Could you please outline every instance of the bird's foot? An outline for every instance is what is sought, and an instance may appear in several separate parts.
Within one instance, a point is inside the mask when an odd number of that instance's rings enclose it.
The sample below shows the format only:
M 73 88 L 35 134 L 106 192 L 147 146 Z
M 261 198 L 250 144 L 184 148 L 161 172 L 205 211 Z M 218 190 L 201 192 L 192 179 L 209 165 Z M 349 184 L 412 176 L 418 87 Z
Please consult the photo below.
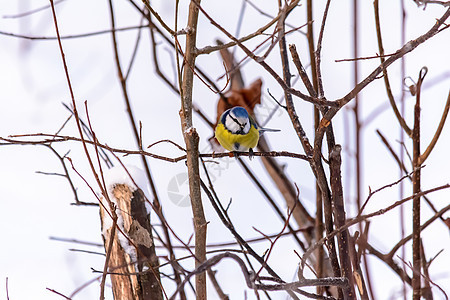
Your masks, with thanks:
M 252 148 L 250 148 L 249 151 L 249 159 L 252 160 L 254 156 L 254 152 Z

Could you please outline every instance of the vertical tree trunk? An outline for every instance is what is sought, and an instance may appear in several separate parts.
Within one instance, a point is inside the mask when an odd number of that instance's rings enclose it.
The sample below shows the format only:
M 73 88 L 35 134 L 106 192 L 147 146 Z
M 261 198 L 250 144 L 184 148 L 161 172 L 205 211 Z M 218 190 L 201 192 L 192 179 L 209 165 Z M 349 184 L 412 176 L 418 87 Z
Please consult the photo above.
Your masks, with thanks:
M 117 184 L 113 189 L 114 202 L 116 207 L 116 212 L 118 216 L 117 226 L 119 226 L 120 230 L 112 230 L 111 218 L 101 205 L 100 212 L 104 242 L 106 251 L 111 251 L 108 269 L 113 274 L 111 275 L 112 287 L 115 300 L 123 299 L 142 300 L 162 300 L 163 298 L 160 281 L 160 277 L 158 268 L 159 264 L 156 254 L 151 229 L 150 220 L 150 216 L 146 209 L 145 204 L 146 197 L 140 188 L 133 191 L 130 187 L 124 184 Z M 127 240 L 123 235 L 124 232 L 131 240 Z M 111 249 L 109 246 L 112 238 L 113 239 Z M 111 236 L 111 232 L 114 232 L 114 236 Z
M 199 166 L 199 151 L 198 147 L 199 141 L 199 137 L 196 130 L 193 126 L 192 117 L 192 100 L 194 77 L 194 70 L 196 55 L 196 46 L 197 26 L 200 0 L 190 2 L 186 39 L 185 54 L 183 61 L 183 66 L 184 70 L 181 83 L 181 108 L 180 115 L 183 133 L 186 145 L 187 155 L 187 163 L 189 178 L 189 184 L 191 205 L 193 213 L 195 236 L 195 258 L 196 256 L 195 266 L 197 267 L 206 260 L 206 240 L 207 224 L 204 214 L 201 196 Z M 206 272 L 196 275 L 196 292 L 198 300 L 206 300 Z

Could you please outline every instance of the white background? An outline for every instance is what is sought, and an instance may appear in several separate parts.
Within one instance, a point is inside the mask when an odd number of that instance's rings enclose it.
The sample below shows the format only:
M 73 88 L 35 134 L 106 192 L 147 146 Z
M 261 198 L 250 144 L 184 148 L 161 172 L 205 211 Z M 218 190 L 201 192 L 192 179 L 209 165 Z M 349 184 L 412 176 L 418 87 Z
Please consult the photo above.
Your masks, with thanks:
M 80 286 L 97 276 L 90 269 L 103 270 L 104 256 L 69 251 L 73 248 L 102 252 L 103 248 L 56 241 L 49 237 L 71 238 L 101 244 L 98 208 L 73 206 L 74 196 L 66 180 L 61 177 L 41 175 L 35 171 L 62 173 L 61 162 L 44 146 L 16 146 L 0 146 L 0 225 L 2 236 L 0 251 L 0 299 L 6 299 L 6 277 L 8 281 L 10 299 L 63 299 L 45 288 L 69 295 Z M 56 40 L 25 40 L 0 34 L 0 137 L 29 133 L 55 133 L 70 114 L 61 104 L 71 102 Z M 86 100 L 92 125 L 100 142 L 119 148 L 136 149 L 116 73 L 110 33 L 86 38 L 62 40 L 79 111 L 85 120 L 84 102 Z M 144 146 L 166 138 L 183 145 L 179 115 L 180 99 L 155 75 L 148 34 L 144 30 L 128 86 L 136 121 L 142 121 Z M 268 234 L 278 233 L 283 225 L 258 191 L 234 160 L 222 159 L 220 170 L 212 163 L 209 169 L 219 196 L 225 206 L 232 197 L 230 215 L 238 231 L 246 238 L 261 237 L 252 227 Z M 361 95 L 362 117 L 369 116 L 375 108 L 386 107 L 378 117 L 363 128 L 363 184 L 365 198 L 369 185 L 373 190 L 400 178 L 394 161 L 375 133 L 380 128 L 398 152 L 399 128 L 387 103 L 383 80 L 379 79 L 368 86 Z M 450 87 L 450 30 L 445 30 L 406 56 L 406 75 L 416 79 L 421 66 L 428 66 L 428 72 L 422 97 L 422 141 L 425 149 L 437 126 Z M 322 49 L 322 71 L 326 96 L 330 101 L 344 96 L 353 85 L 352 64 L 347 62 L 336 63 L 335 59 L 352 58 L 351 1 L 332 1 Z M 60 32 L 64 36 L 108 29 L 110 25 L 108 1 L 80 1 L 65 1 L 57 6 Z M 48 5 L 48 1 L 22 1 L 3 1 L 0 5 L 0 31 L 39 37 L 56 36 L 50 9 L 20 18 L 5 17 Z M 168 183 L 178 174 L 186 172 L 185 162 L 173 163 L 148 159 L 166 217 L 179 236 L 187 242 L 193 232 L 191 208 L 176 206 L 168 197 Z M 434 281 L 449 293 L 450 242 L 448 228 L 438 221 L 423 232 L 427 258 L 444 249 L 430 268 Z M 349 218 L 355 215 L 354 198 L 353 140 L 347 138 L 353 127 L 345 129 L 344 121 L 353 124 L 353 116 L 344 109 L 335 117 L 336 141 L 344 145 L 344 184 Z M 447 123 L 436 147 L 423 170 L 423 190 L 448 183 L 450 131 Z M 377 249 L 386 252 L 400 239 L 398 209 L 372 220 L 370 240 Z M 406 42 L 426 32 L 445 11 L 441 6 L 430 5 L 425 10 L 406 0 L 407 14 Z M 394 53 L 400 46 L 400 1 L 380 1 L 385 53 Z M 314 182 L 308 165 L 302 161 L 280 158 L 293 182 L 299 186 L 303 203 L 314 214 Z M 298 247 L 289 239 L 279 239 L 269 262 L 285 281 L 295 281 L 298 259 L 293 250 Z M 268 136 L 273 150 L 302 151 L 286 113 L 279 110 L 266 126 L 283 130 Z M 370 262 L 377 299 L 395 299 L 401 290 L 401 281 L 381 262 L 374 257 Z M 360 56 L 374 56 L 378 51 L 374 26 L 372 1 L 360 2 Z M 255 112 L 263 120 L 268 109 L 276 106 L 265 93 L 268 88 L 275 97 L 281 97 L 282 89 L 257 63 L 249 62 L 242 69 L 247 84 L 263 76 L 263 105 Z M 232 299 L 254 298 L 254 293 L 243 286 L 243 279 L 234 263 L 225 260 L 218 267 L 218 279 Z M 223 27 L 235 34 L 241 1 L 205 1 L 202 5 Z M 53 146 L 62 155 L 67 152 L 79 172 L 97 191 L 80 144 L 69 142 Z M 196 79 L 194 91 L 194 101 L 211 120 L 215 120 L 217 96 Z M 205 198 L 205 212 L 208 222 L 208 243 L 233 241 L 231 234 L 224 228 Z M 117 27 L 140 25 L 140 16 L 127 1 L 114 1 Z M 198 47 L 213 45 L 216 38 L 228 40 L 201 15 L 199 22 Z M 225 72 L 218 53 L 198 57 L 197 63 L 215 80 Z M 365 212 L 377 211 L 399 199 L 399 190 L 395 187 L 373 196 Z M 125 70 L 134 47 L 137 30 L 118 33 L 122 65 Z M 247 5 L 241 36 L 246 35 L 270 20 Z M 284 201 L 265 172 L 258 158 L 248 163 L 282 208 Z M 174 83 L 173 51 L 164 43 L 158 46 L 161 68 Z M 312 107 L 295 98 L 298 113 L 308 135 L 312 136 Z M 208 140 L 214 133 L 201 119 L 195 117 L 194 122 L 201 139 L 201 152 L 210 152 Z M 153 5 L 171 27 L 174 23 L 174 3 L 154 0 Z M 95 196 L 74 171 L 70 170 L 81 201 L 96 202 Z M 305 36 L 294 32 L 288 38 L 288 43 L 295 43 L 304 62 L 309 61 Z M 389 70 L 394 94 L 398 100 L 401 90 L 400 62 L 396 62 Z M 98 299 L 99 282 L 93 282 L 73 299 Z M 428 195 L 438 209 L 448 204 L 449 190 Z M 162 144 L 150 150 L 169 157 L 181 155 L 173 146 Z M 297 26 L 306 22 L 305 5 L 290 16 L 288 22 Z M 362 79 L 379 64 L 379 60 L 365 60 L 360 63 L 360 74 Z M 315 29 L 319 29 L 324 1 L 315 1 Z M 279 57 L 275 49 L 266 61 L 281 75 Z M 186 25 L 187 1 L 180 1 L 179 27 Z M 411 127 L 414 98 L 406 96 L 406 118 Z M 262 9 L 272 15 L 277 13 L 276 1 L 260 4 Z M 76 126 L 72 119 L 60 134 L 77 136 Z M 121 157 L 124 163 L 140 166 L 140 157 Z M 405 204 L 406 230 L 410 234 L 410 204 Z M 266 241 L 252 245 L 261 254 L 270 246 Z M 422 220 L 433 214 L 424 203 Z M 251 50 L 264 39 L 246 43 Z M 274 293 L 274 299 L 286 299 L 286 293 Z M 410 261 L 410 243 L 406 244 L 406 260 Z M 433 287 L 436 299 L 443 299 L 443 294 Z M 408 182 L 405 186 L 405 196 L 410 195 L 411 188 Z M 213 287 L 208 287 L 211 300 L 216 297 Z M 187 193 L 187 185 L 181 185 L 180 193 Z M 224 79 L 216 81 L 218 86 L 224 87 Z M 411 142 L 406 139 L 406 145 L 411 152 Z M 245 56 L 238 50 L 235 54 L 240 58 Z M 183 266 L 193 268 L 190 260 Z M 305 90 L 298 82 L 296 88 Z M 169 294 L 172 286 L 167 282 Z

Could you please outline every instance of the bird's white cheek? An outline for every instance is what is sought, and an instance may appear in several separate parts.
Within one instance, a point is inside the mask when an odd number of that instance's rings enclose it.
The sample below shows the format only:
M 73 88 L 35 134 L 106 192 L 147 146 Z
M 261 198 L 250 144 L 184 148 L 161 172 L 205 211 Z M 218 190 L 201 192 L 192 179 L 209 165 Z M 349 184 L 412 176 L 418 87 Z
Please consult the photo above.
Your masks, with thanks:
M 243 132 L 244 130 L 245 135 L 246 134 L 249 132 L 250 128 L 250 124 L 248 121 L 245 126 Z
M 225 128 L 230 131 L 230 132 L 235 133 L 240 130 L 240 128 L 238 124 L 231 119 L 229 117 L 225 122 Z

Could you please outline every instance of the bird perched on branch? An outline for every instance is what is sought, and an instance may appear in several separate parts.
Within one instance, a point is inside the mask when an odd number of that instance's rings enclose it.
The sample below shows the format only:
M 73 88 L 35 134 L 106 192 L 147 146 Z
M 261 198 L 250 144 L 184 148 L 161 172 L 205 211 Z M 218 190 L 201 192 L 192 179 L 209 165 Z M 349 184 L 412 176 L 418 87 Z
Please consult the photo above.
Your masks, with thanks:
M 236 106 L 225 111 L 221 116 L 215 130 L 215 136 L 224 149 L 231 151 L 239 151 L 243 152 L 248 151 L 253 154 L 253 149 L 257 146 L 260 136 L 266 131 L 280 131 L 275 129 L 259 128 L 253 119 L 248 113 L 246 109 L 240 106 Z

